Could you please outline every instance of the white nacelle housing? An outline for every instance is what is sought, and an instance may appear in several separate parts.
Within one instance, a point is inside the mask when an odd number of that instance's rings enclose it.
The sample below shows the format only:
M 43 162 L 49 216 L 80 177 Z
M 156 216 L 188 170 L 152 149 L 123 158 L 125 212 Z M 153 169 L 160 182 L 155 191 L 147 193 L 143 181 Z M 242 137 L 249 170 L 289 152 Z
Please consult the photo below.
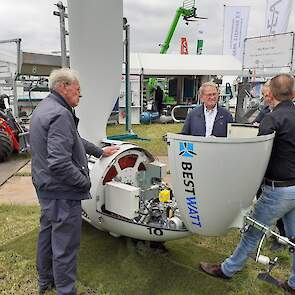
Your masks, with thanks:
M 208 138 L 175 134 L 168 134 L 167 138 L 169 145 L 168 151 L 172 178 L 172 184 L 177 203 L 182 213 L 183 221 L 190 232 L 205 235 L 220 235 L 224 234 L 232 227 L 242 227 L 243 217 L 251 204 L 254 197 L 262 181 L 268 162 L 271 153 L 274 134 L 262 136 L 257 136 L 249 138 L 224 138 L 210 137 Z

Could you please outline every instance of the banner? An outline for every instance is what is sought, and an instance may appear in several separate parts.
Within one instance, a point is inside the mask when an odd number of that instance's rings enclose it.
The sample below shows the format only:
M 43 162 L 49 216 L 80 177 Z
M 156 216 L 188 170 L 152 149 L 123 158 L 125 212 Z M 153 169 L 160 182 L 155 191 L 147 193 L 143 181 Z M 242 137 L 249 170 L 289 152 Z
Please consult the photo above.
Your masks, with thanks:
M 264 31 L 265 35 L 270 35 L 274 34 L 285 33 L 287 30 L 289 19 L 290 12 L 292 7 L 292 0 L 267 0 L 266 16 L 265 23 L 265 29 Z
M 242 61 L 242 56 L 244 44 L 244 40 L 247 35 L 247 31 L 249 15 L 250 7 L 246 6 L 224 6 L 224 32 L 223 55 L 232 55 Z
M 186 37 L 181 37 L 181 54 L 187 55 L 188 53 L 188 42 Z

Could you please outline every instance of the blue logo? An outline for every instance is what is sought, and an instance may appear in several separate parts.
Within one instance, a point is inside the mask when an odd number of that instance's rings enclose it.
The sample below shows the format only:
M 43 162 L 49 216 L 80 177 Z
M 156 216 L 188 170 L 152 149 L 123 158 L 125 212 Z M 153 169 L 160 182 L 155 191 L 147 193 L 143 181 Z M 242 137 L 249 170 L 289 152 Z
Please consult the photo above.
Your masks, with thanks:
M 180 142 L 179 147 L 180 151 L 179 155 L 187 158 L 192 158 L 197 154 L 194 151 L 194 145 L 193 143 L 185 142 Z

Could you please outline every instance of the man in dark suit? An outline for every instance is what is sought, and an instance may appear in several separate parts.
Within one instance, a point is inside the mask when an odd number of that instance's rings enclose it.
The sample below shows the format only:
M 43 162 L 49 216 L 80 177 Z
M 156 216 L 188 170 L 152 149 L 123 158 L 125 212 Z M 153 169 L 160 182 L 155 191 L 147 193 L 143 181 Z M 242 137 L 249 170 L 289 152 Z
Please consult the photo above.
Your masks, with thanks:
M 219 96 L 218 87 L 215 83 L 207 82 L 202 85 L 199 90 L 200 99 L 203 103 L 201 106 L 197 107 L 188 113 L 182 130 L 182 134 L 198 136 L 202 136 L 209 137 L 207 136 L 226 137 L 227 135 L 227 124 L 233 122 L 232 116 L 230 112 L 224 108 L 218 105 Z

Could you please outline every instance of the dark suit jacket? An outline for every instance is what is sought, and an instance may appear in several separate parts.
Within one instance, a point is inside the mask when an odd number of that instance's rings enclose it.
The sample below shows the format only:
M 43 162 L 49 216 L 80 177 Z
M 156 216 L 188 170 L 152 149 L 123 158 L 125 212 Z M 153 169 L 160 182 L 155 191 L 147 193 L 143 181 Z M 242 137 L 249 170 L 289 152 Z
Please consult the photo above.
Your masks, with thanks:
M 187 116 L 182 130 L 182 134 L 188 135 L 201 136 L 205 136 L 206 134 L 205 120 L 204 109 L 204 104 L 195 108 L 189 112 Z M 233 122 L 233 119 L 231 113 L 223 107 L 217 106 L 217 112 L 213 127 L 212 133 L 211 135 L 218 137 L 227 137 L 227 123 Z

